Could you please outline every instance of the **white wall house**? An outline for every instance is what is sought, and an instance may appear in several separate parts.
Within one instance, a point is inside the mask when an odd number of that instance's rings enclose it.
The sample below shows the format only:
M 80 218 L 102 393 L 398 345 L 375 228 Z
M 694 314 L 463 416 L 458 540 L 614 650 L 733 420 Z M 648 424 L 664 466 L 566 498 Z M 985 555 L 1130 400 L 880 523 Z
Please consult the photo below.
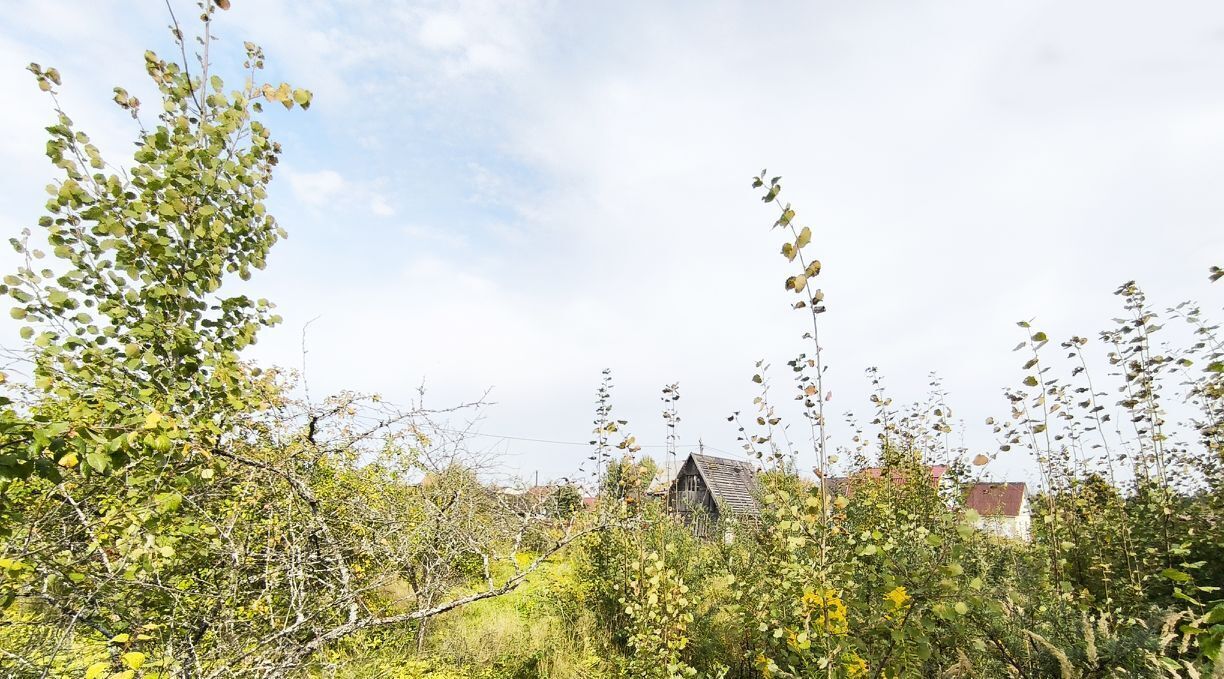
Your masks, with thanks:
M 1000 537 L 1026 541 L 1030 538 L 1031 520 L 1030 504 L 1027 495 L 1027 485 L 1022 482 L 978 482 L 970 488 L 964 504 L 965 508 L 975 510 L 980 516 L 978 528 Z

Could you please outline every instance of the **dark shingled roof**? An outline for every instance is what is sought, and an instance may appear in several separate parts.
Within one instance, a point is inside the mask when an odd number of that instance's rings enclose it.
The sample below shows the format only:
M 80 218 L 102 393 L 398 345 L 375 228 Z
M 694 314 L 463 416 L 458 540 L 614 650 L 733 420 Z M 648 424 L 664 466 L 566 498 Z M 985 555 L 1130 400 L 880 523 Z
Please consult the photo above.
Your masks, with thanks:
M 1022 482 L 979 482 L 972 486 L 965 501 L 965 507 L 976 511 L 983 516 L 1001 516 L 1014 517 L 1019 516 L 1026 491 L 1026 484 Z
M 720 508 L 733 514 L 755 516 L 759 514 L 759 509 L 753 494 L 756 482 L 756 472 L 754 466 L 748 462 L 693 453 L 691 456 L 716 502 Z

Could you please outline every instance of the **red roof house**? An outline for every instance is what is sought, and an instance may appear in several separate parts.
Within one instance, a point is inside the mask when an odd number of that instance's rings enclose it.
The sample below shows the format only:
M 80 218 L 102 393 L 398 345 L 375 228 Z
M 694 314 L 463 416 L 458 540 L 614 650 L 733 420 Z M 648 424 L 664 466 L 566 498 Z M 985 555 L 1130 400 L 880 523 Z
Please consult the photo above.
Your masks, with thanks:
M 1028 540 L 1030 525 L 1030 511 L 1027 496 L 1027 485 L 1023 482 L 978 482 L 970 487 L 963 504 L 964 508 L 976 511 L 980 516 L 979 527 L 1001 537 Z

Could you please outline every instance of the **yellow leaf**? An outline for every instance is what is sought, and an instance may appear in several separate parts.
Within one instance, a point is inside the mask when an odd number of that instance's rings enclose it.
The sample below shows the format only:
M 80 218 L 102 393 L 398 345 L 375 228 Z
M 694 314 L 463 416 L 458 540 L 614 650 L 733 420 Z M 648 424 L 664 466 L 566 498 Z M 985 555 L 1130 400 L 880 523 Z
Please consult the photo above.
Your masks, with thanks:
M 144 425 L 144 429 L 151 429 L 156 428 L 161 421 L 163 416 L 157 411 L 153 409 L 146 417 Z
M 808 227 L 803 227 L 798 236 L 795 244 L 797 248 L 802 248 L 811 242 L 811 229 Z
M 134 670 L 139 669 L 144 664 L 146 656 L 142 652 L 132 651 L 133 652 L 124 653 L 121 657 L 123 663 Z
M 104 661 L 92 664 L 88 667 L 84 675 L 84 679 L 97 679 L 103 675 L 109 667 L 109 663 Z
M 74 453 L 68 453 L 61 458 L 58 462 L 59 465 L 68 468 L 74 468 L 78 463 L 78 456 Z
M 983 454 L 978 454 L 973 458 L 972 464 L 978 466 L 982 466 L 986 464 L 990 461 L 989 457 Z

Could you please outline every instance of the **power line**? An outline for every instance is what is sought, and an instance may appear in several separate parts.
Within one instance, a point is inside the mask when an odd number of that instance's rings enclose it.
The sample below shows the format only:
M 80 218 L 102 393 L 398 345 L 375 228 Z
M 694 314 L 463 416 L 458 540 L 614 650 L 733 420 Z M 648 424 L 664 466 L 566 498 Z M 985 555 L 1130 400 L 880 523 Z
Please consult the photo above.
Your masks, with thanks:
M 437 427 L 432 428 L 449 433 L 474 436 L 540 443 L 560 445 L 568 445 L 585 447 L 591 445 L 589 441 L 578 442 L 574 441 L 565 441 L 497 434 L 480 432 L 455 430 Z M 667 444 L 638 444 L 642 447 L 656 448 L 665 447 Z M 677 447 L 681 447 L 696 448 L 697 444 L 681 444 Z
M 568 441 L 499 434 L 447 428 L 434 425 L 428 425 L 420 428 L 438 431 L 461 436 L 479 437 L 556 445 L 561 445 L 581 447 L 587 447 L 591 445 L 591 441 Z M 706 444 L 704 448 L 726 455 L 736 457 L 748 457 L 741 453 L 733 453 Z M 379 421 L 379 419 L 371 416 L 358 414 L 352 416 L 358 419 L 374 421 Z M 643 448 L 665 448 L 667 444 L 637 444 Z M 676 448 L 699 448 L 702 444 L 677 444 Z
M 438 428 L 441 431 L 457 434 L 530 442 L 563 445 L 568 445 L 585 447 L 590 445 L 590 442 L 580 442 L 552 440 L 477 432 L 468 432 Z M 736 457 L 748 457 L 742 453 L 738 454 L 705 444 L 704 448 L 726 455 Z M 643 448 L 664 448 L 667 444 L 638 444 Z M 703 444 L 676 444 L 676 448 L 699 448 Z

